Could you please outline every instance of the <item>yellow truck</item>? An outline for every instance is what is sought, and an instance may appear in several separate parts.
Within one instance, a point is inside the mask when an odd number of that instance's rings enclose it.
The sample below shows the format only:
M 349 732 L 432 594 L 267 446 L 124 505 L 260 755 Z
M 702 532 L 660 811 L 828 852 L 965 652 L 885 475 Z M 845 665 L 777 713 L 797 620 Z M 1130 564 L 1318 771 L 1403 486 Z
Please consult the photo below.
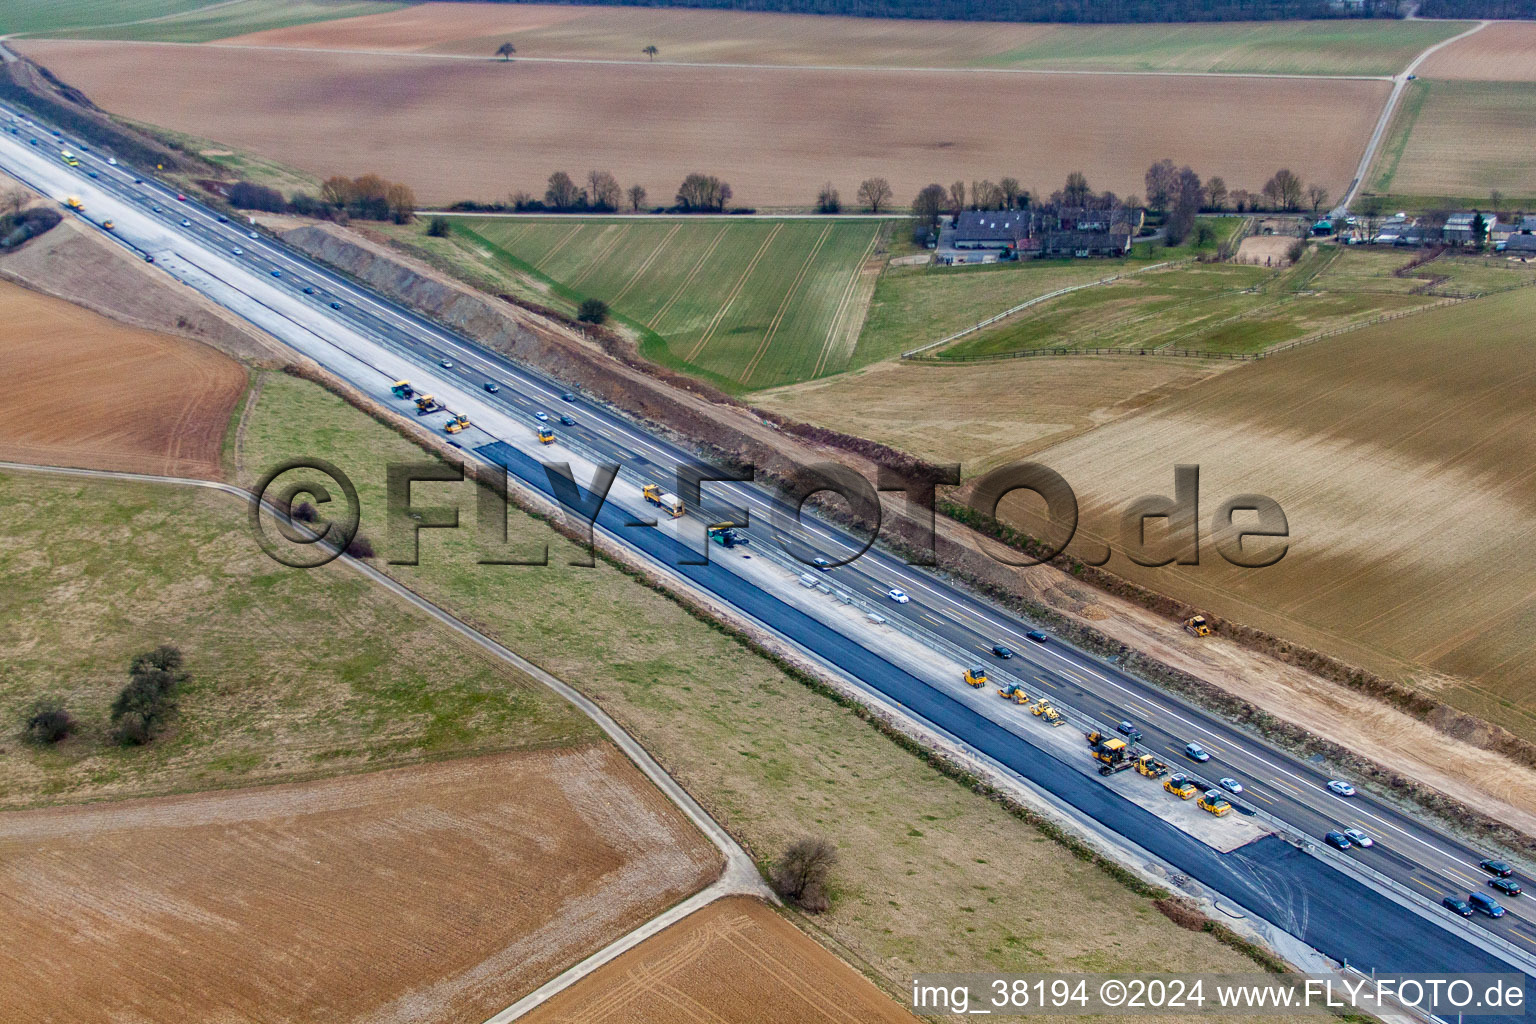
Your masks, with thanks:
M 84 211 L 84 206 L 82 202 L 78 197 L 72 196 L 68 196 L 64 201 L 64 205 L 71 210 L 80 211 Z
M 469 426 L 470 422 L 467 415 L 460 413 L 458 414 L 449 414 L 452 416 L 445 427 L 445 431 L 450 434 L 454 434 L 460 432 Z
M 646 501 L 667 511 L 672 518 L 677 518 L 683 516 L 686 510 L 683 501 L 675 495 L 662 491 L 659 485 L 652 483 L 648 483 L 643 486 L 642 491 L 643 496 Z
M 977 665 L 966 670 L 964 674 L 964 681 L 974 688 L 980 688 L 986 685 L 988 681 L 988 677 L 985 668 Z
M 1231 809 L 1230 803 L 1216 790 L 1208 790 L 1199 798 L 1198 807 L 1218 817 L 1227 815 Z
M 539 442 L 546 445 L 552 444 L 555 440 L 555 435 L 553 431 L 547 428 L 540 428 L 537 433 Z
M 1136 771 L 1141 775 L 1152 778 L 1159 778 L 1168 773 L 1169 769 L 1168 765 L 1150 754 L 1143 754 L 1136 758 L 1133 763 Z
M 61 159 L 67 166 L 76 167 L 80 166 L 80 161 L 73 153 L 68 150 L 63 150 L 60 154 Z
M 1198 789 L 1188 777 L 1181 773 L 1172 775 L 1163 782 L 1163 789 L 1183 800 L 1189 800 L 1196 796 Z

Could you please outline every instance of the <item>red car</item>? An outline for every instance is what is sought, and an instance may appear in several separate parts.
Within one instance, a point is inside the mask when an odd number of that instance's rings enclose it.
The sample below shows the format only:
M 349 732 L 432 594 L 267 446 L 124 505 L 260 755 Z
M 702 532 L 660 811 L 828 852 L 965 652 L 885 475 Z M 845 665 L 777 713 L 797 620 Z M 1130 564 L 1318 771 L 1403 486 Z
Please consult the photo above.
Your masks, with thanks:
M 183 202 L 187 202 L 187 197 L 182 194 L 177 194 L 177 200 Z

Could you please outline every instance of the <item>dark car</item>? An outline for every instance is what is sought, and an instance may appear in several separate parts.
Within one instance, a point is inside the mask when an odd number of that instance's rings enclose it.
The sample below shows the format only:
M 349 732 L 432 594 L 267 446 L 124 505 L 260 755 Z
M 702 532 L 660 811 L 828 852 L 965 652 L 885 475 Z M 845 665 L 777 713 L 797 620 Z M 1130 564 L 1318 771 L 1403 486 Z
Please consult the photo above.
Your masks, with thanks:
M 1043 631 L 1037 630 L 1031 630 L 1026 635 L 1027 639 L 1037 643 L 1046 643 L 1049 637 Z
M 151 255 L 146 254 L 144 258 L 146 263 L 155 263 L 155 258 Z
M 303 293 L 307 295 L 311 295 L 315 294 L 315 289 L 311 286 L 305 286 L 303 289 Z
M 88 176 L 93 179 L 99 179 L 99 173 L 93 170 L 88 172 Z
M 40 144 L 36 138 L 31 138 L 29 143 L 33 146 L 37 146 Z
M 1139 729 L 1132 723 L 1128 721 L 1120 721 L 1117 725 L 1117 731 L 1126 736 L 1134 736 L 1139 738 L 1141 734 Z
M 1330 831 L 1325 835 L 1324 840 L 1330 845 L 1340 850 L 1347 850 L 1351 848 L 1352 844 L 1348 838 L 1341 831 Z
M 489 393 L 498 393 L 500 389 L 497 383 L 488 381 L 483 385 L 485 391 Z
M 218 215 L 217 219 L 219 223 L 228 223 L 230 219 L 226 216 L 221 214 L 222 215 Z
M 1523 890 L 1520 884 L 1512 878 L 1496 878 L 1488 880 L 1489 885 L 1507 896 L 1512 897 L 1520 896 Z
M 1009 659 L 1013 657 L 1013 651 L 1005 645 L 999 644 L 994 644 L 991 648 L 991 652 L 997 657 L 1001 659 Z
M 1487 858 L 1479 862 L 1479 867 L 1483 870 L 1491 874 L 1501 878 L 1507 877 L 1511 875 L 1513 870 L 1511 866 L 1501 860 L 1491 858 Z
M 559 421 L 562 425 L 569 426 L 573 426 L 577 423 L 573 418 L 568 415 L 563 415 L 559 417 Z
M 573 402 L 577 399 L 573 393 L 567 392 L 562 394 L 562 400 L 569 402 Z
M 1442 905 L 1463 917 L 1471 917 L 1473 914 L 1473 907 L 1466 901 L 1453 896 L 1447 896 L 1442 901 Z
M 1484 893 L 1469 893 L 1468 902 L 1474 909 L 1494 918 L 1503 917 L 1507 911 L 1494 899 Z
M 342 307 L 341 303 L 332 301 L 329 305 L 333 310 L 340 310 Z

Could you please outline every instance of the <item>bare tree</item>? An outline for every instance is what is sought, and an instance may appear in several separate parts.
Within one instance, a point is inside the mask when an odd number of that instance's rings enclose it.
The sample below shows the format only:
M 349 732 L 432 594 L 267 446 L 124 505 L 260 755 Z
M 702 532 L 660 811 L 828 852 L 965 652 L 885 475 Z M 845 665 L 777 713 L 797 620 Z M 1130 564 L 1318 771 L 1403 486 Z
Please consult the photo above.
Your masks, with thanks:
M 1085 206 L 1092 195 L 1092 190 L 1083 172 L 1075 170 L 1068 175 L 1062 194 L 1064 203 L 1071 206 Z
M 623 201 L 623 191 L 617 180 L 609 171 L 591 170 L 588 177 L 588 197 L 593 206 L 608 210 L 616 211 L 621 208 Z
M 1169 200 L 1170 206 L 1164 226 L 1168 243 L 1175 245 L 1182 243 L 1189 235 L 1194 225 L 1195 219 L 1204 196 L 1204 191 L 1198 175 L 1187 165 L 1177 172 Z
M 935 182 L 924 187 L 912 201 L 912 210 L 915 218 L 924 225 L 930 227 L 936 223 L 945 209 L 949 197 L 945 188 Z
M 1320 207 L 1328 201 L 1329 193 L 1325 187 L 1315 183 L 1306 188 L 1307 198 L 1311 205 L 1314 215 L 1318 212 Z
M 1263 193 L 1273 206 L 1286 210 L 1294 210 L 1300 207 L 1303 193 L 1303 186 L 1300 178 L 1287 168 L 1281 168 L 1264 186 Z
M 956 181 L 951 184 L 949 191 L 949 203 L 951 211 L 957 215 L 966 208 L 966 188 L 963 181 Z
M 818 194 L 816 204 L 817 212 L 824 214 L 838 214 L 842 209 L 839 191 L 830 182 L 826 182 Z
M 17 215 L 30 198 L 30 193 L 24 189 L 14 188 L 7 191 L 0 200 L 0 206 L 5 210 L 7 214 L 13 217 Z
M 1003 205 L 1002 191 L 999 186 L 989 180 L 984 180 L 978 183 L 973 183 L 972 190 L 972 197 L 973 203 L 978 209 L 987 210 L 1000 209 Z
M 1490 211 L 1496 214 L 1500 212 L 1503 208 L 1504 194 L 1500 191 L 1496 189 L 1490 192 Z
M 655 58 L 659 53 L 659 49 L 654 45 L 648 45 L 642 49 L 642 53 L 647 56 L 653 62 Z
M 1174 191 L 1177 185 L 1178 170 L 1170 159 L 1165 158 L 1149 166 L 1145 176 L 1146 196 L 1148 207 L 1157 212 L 1165 212 L 1174 195 Z
M 647 194 L 646 190 L 642 185 L 636 184 L 630 187 L 628 191 L 628 197 L 632 211 L 637 212 L 645 202 Z
M 502 58 L 503 62 L 509 60 L 516 52 L 515 46 L 510 41 L 502 43 L 497 50 L 495 55 Z
M 695 172 L 687 175 L 677 191 L 676 198 L 677 205 L 686 212 L 693 211 L 716 212 L 723 210 L 733 195 L 730 185 L 715 176 Z
M 827 887 L 831 868 L 837 863 L 837 855 L 834 845 L 827 840 L 807 837 L 793 843 L 770 871 L 770 881 L 777 894 L 809 912 L 818 913 L 829 909 L 830 903 Z
M 577 206 L 581 191 L 565 171 L 557 171 L 550 175 L 545 195 L 545 204 L 557 210 L 566 210 Z
M 1025 193 L 1018 180 L 1012 177 L 1004 177 L 998 182 L 998 187 L 1001 193 L 1004 206 L 1011 209 L 1018 205 L 1019 200 Z
M 390 219 L 397 224 L 407 224 L 414 218 L 417 204 L 412 188 L 400 183 L 391 183 L 386 190 L 386 201 Z
M 1224 209 L 1228 196 L 1228 191 L 1223 178 L 1216 175 L 1207 180 L 1205 187 L 1206 202 L 1210 209 L 1220 211 Z
M 858 201 L 873 213 L 879 213 L 881 209 L 892 201 L 894 195 L 893 190 L 888 181 L 882 177 L 873 177 L 863 181 L 860 185 L 857 194 Z

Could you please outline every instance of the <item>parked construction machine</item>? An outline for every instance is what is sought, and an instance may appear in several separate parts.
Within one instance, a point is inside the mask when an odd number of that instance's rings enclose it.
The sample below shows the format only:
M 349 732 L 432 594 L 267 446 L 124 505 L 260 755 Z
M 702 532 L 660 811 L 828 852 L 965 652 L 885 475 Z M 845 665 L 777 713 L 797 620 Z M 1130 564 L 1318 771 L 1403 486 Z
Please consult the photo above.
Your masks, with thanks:
M 709 540 L 726 548 L 749 545 L 749 539 L 734 522 L 724 521 L 708 526 L 706 532 Z
M 1211 629 L 1205 616 L 1198 614 L 1184 621 L 1184 628 L 1190 633 L 1198 637 L 1206 637 L 1211 635 Z
M 648 502 L 666 510 L 671 517 L 677 518 L 685 515 L 685 506 L 682 500 L 671 493 L 663 492 L 659 485 L 648 483 L 643 486 L 642 491 L 643 498 Z
M 1144 754 L 1137 757 L 1133 762 L 1135 769 L 1139 774 L 1152 778 L 1160 778 L 1168 773 L 1170 767 L 1164 762 L 1157 759 L 1152 754 Z
M 1201 809 L 1218 817 L 1228 814 L 1231 810 L 1231 804 L 1217 790 L 1206 790 L 1199 799 L 1198 805 Z
M 1042 696 L 1034 705 L 1031 710 L 1033 714 L 1054 727 L 1066 725 L 1066 718 Z
M 415 393 L 414 389 L 408 380 L 401 379 L 395 382 L 391 388 L 392 393 L 395 397 L 403 399 L 409 399 L 413 397 Z
M 555 435 L 553 431 L 547 428 L 540 428 L 537 432 L 537 438 L 541 444 L 550 445 L 555 441 Z
M 1117 738 L 1109 738 L 1096 730 L 1086 734 L 1091 756 L 1101 762 L 1098 769 L 1101 775 L 1110 775 L 1132 768 L 1132 763 L 1128 758 L 1129 749 L 1125 741 Z
M 1030 698 L 1021 685 L 1010 683 L 1005 683 L 996 690 L 1000 697 L 1011 700 L 1016 704 L 1025 705 L 1029 703 Z
M 980 688 L 986 685 L 988 681 L 988 677 L 985 668 L 980 666 L 974 666 L 967 669 L 964 674 L 964 681 L 974 688 Z
M 1177 773 L 1164 780 L 1163 787 L 1166 791 L 1184 800 L 1188 800 L 1196 796 L 1198 788 L 1189 777 L 1181 773 Z
M 445 407 L 435 399 L 435 397 L 429 394 L 424 394 L 417 397 L 415 401 L 418 416 L 422 416 L 439 411 L 443 411 Z
M 450 419 L 445 427 L 445 431 L 450 434 L 454 434 L 462 431 L 470 425 L 469 417 L 462 413 L 450 413 Z

